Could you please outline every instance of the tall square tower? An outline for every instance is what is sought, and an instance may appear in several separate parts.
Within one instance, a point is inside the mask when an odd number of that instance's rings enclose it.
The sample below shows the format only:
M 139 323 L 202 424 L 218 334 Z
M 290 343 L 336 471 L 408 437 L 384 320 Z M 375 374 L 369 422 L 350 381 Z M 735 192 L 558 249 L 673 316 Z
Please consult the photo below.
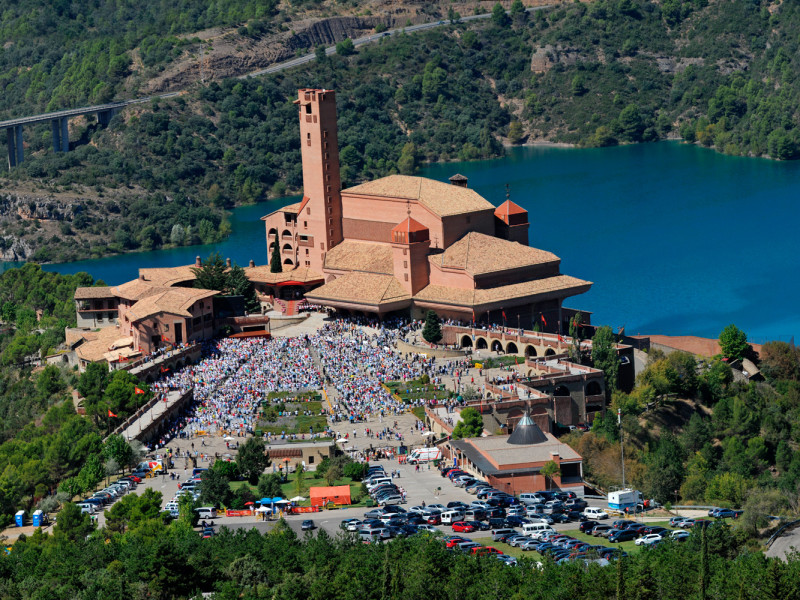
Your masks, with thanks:
M 342 208 L 335 91 L 322 89 L 300 89 L 296 103 L 299 107 L 304 195 L 297 217 L 299 230 L 297 265 L 308 267 L 322 273 L 326 251 L 343 241 L 342 226 Z

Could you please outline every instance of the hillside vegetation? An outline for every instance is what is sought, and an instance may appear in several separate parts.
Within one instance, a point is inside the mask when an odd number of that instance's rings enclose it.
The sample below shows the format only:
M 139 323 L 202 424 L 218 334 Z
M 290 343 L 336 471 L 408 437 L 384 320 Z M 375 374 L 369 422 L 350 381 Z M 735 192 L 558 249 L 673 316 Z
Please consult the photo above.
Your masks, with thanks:
M 413 173 L 422 162 L 492 158 L 503 154 L 502 144 L 542 139 L 594 146 L 682 137 L 728 153 L 796 159 L 800 142 L 796 111 L 800 94 L 796 45 L 800 15 L 796 3 L 671 1 L 658 4 L 641 0 L 601 1 L 526 14 L 516 1 L 508 15 L 501 10 L 479 22 L 449 24 L 423 33 L 385 37 L 356 51 L 342 42 L 335 56 L 322 55 L 307 65 L 267 77 L 216 82 L 193 88 L 180 97 L 128 108 L 104 130 L 88 121 L 76 121 L 71 134 L 75 151 L 55 155 L 50 149 L 49 126 L 31 127 L 26 134 L 26 162 L 2 179 L 2 187 L 47 196 L 71 195 L 70 207 L 46 221 L 9 210 L 0 223 L 3 249 L 23 239 L 35 259 L 60 261 L 127 251 L 216 241 L 229 232 L 224 209 L 299 191 L 301 184 L 297 117 L 291 102 L 298 88 L 316 86 L 337 90 L 343 182 L 347 185 L 396 172 Z M 200 15 L 191 0 L 185 0 L 182 18 L 173 23 L 154 5 L 116 11 L 136 22 L 96 31 L 98 38 L 119 37 L 119 57 L 142 53 L 147 37 L 240 19 L 262 15 L 265 4 L 252 3 Z M 34 109 L 55 100 L 59 106 L 97 99 L 85 91 L 97 85 L 64 78 L 33 93 L 20 79 L 20 71 L 6 82 L 2 101 Z M 0 52 L 0 59 L 24 66 L 23 56 L 12 61 L 11 54 L 41 39 L 23 36 Z M 31 19 L 20 14 L 4 23 L 10 34 Z M 105 74 L 96 77 L 109 85 L 118 80 Z M 95 69 L 107 60 L 89 60 Z M 39 67 L 25 69 L 32 78 Z M 56 36 L 70 36 L 68 27 Z

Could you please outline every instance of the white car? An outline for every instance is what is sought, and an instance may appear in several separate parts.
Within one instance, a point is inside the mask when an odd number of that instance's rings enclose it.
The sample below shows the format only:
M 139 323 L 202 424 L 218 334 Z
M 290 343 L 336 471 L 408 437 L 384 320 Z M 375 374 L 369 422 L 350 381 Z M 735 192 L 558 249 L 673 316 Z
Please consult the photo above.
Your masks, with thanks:
M 650 545 L 659 542 L 664 538 L 659 534 L 647 534 L 635 540 L 634 544 L 638 546 L 643 545 Z
M 674 540 L 683 541 L 691 535 L 689 531 L 681 529 L 677 529 L 670 532 L 670 537 Z
M 597 507 L 587 507 L 581 514 L 588 519 L 599 520 L 608 519 L 609 517 L 608 513 L 601 508 Z

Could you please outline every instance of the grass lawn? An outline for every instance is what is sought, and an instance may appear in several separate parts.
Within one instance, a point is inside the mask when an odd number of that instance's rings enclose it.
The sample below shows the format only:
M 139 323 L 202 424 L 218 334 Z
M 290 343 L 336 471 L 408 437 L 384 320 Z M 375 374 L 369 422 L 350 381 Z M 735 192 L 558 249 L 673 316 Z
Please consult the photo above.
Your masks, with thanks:
M 305 474 L 303 481 L 302 493 L 298 494 L 309 499 L 309 487 L 323 487 L 328 485 L 323 478 L 315 478 L 313 472 Z M 282 492 L 282 496 L 287 499 L 298 496 L 295 479 L 295 473 L 291 473 L 288 478 L 288 482 L 281 485 Z M 349 485 L 351 489 L 351 499 L 361 494 L 362 483 L 352 481 L 352 478 L 344 477 L 334 482 L 334 485 Z M 230 486 L 233 491 L 245 486 L 249 486 L 254 495 L 259 498 L 257 486 L 252 486 L 246 481 L 230 482 Z M 365 495 L 358 503 L 355 503 L 351 506 L 365 506 L 369 496 Z M 310 506 L 310 500 L 303 501 L 297 504 L 301 506 Z
M 534 560 L 541 561 L 542 557 L 540 554 L 534 551 L 525 551 L 502 542 L 494 542 L 491 537 L 486 537 L 484 538 L 475 538 L 473 541 L 485 546 L 491 546 L 496 548 L 506 554 L 518 558 L 528 558 Z
M 297 416 L 289 416 L 277 417 L 277 421 L 270 422 L 263 418 L 259 419 L 258 430 L 276 435 L 283 433 L 290 434 L 309 434 L 311 427 L 316 434 L 322 431 L 327 425 L 327 416 L 320 414 L 322 406 L 321 401 L 308 401 L 306 402 L 286 402 L 281 409 L 288 411 L 300 411 Z M 273 411 L 276 409 L 268 405 L 265 410 Z M 312 415 L 303 415 L 304 411 L 310 411 Z
M 413 408 L 411 412 L 420 420 L 425 420 L 425 411 L 424 407 L 420 406 L 417 406 Z
M 621 549 L 629 554 L 638 553 L 641 548 L 635 545 L 634 541 L 630 541 L 615 543 L 609 542 L 607 538 L 595 537 L 576 529 L 562 532 L 574 538 L 587 542 L 592 545 L 602 545 L 608 547 Z
M 424 384 L 417 380 L 411 380 L 407 382 L 394 381 L 386 384 L 389 389 L 400 397 L 404 401 L 423 399 L 427 400 L 434 399 L 442 400 L 451 397 L 452 393 L 443 386 L 428 383 Z

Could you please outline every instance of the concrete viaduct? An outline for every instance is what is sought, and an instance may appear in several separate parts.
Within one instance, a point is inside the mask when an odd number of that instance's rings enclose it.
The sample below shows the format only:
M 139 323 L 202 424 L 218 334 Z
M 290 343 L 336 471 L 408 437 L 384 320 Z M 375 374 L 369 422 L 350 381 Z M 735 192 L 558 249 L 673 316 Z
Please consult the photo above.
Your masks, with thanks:
M 22 163 L 24 159 L 23 144 L 23 126 L 30 125 L 51 121 L 53 151 L 58 152 L 69 152 L 69 140 L 68 123 L 70 118 L 87 115 L 96 114 L 99 124 L 104 127 L 108 125 L 114 114 L 121 109 L 130 105 L 148 102 L 156 98 L 169 98 L 180 94 L 179 91 L 150 97 L 120 101 L 104 104 L 80 108 L 63 110 L 31 116 L 12 119 L 0 122 L 0 130 L 4 129 L 7 146 L 8 165 L 10 169 Z

